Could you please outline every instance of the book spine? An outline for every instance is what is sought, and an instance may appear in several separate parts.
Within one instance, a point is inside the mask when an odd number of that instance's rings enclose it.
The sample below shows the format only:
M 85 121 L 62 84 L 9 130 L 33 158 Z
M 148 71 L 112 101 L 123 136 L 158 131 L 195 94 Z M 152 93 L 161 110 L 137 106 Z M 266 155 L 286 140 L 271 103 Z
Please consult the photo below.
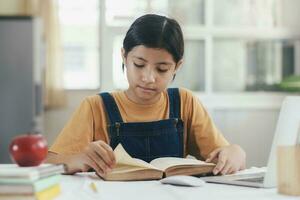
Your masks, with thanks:
M 3 179 L 24 179 L 33 181 L 38 179 L 39 177 L 40 176 L 38 171 L 29 171 L 29 170 L 15 171 L 17 170 L 13 171 L 12 169 L 8 169 L 10 170 L 3 171 L 1 175 L 0 173 L 0 180 Z
M 22 185 L 22 187 L 19 187 L 12 184 L 8 185 L 0 185 L 0 196 L 3 195 L 11 195 L 18 194 L 29 195 L 34 193 L 34 189 L 33 189 L 32 185 Z
M 30 171 L 30 169 L 26 170 L 22 170 L 21 172 L 16 170 L 9 169 L 9 174 L 7 175 L 0 175 L 0 184 L 7 183 L 33 183 L 33 182 L 38 180 L 44 178 L 54 175 L 60 174 L 65 172 L 64 167 L 63 165 L 53 165 L 55 166 L 50 166 L 44 167 L 44 169 L 40 171 Z

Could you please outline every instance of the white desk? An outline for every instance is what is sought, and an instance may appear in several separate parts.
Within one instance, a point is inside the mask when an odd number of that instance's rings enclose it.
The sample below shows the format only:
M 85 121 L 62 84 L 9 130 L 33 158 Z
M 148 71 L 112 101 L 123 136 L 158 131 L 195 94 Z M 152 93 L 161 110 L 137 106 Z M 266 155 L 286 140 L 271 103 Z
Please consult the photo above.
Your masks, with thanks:
M 266 200 L 268 199 L 272 200 L 287 199 L 300 199 L 300 197 L 287 196 L 278 194 L 276 188 L 272 189 L 266 189 L 235 186 L 207 183 L 201 187 L 184 187 L 161 184 L 159 181 L 149 181 L 127 182 L 109 182 L 103 181 L 97 178 L 93 178 L 92 173 L 81 173 L 83 174 L 69 175 L 64 175 L 61 183 L 62 193 L 57 199 L 58 200 L 80 199 L 81 200 L 92 199 L 127 200 L 125 199 L 134 200 L 146 199 L 153 200 L 180 200 L 182 199 L 187 200 L 191 199 L 192 200 L 199 199 L 203 200 L 210 199 L 208 200 L 220 199 L 224 200 L 245 199 L 262 199 Z M 97 186 L 98 192 L 94 192 L 90 187 L 90 182 L 94 182 Z

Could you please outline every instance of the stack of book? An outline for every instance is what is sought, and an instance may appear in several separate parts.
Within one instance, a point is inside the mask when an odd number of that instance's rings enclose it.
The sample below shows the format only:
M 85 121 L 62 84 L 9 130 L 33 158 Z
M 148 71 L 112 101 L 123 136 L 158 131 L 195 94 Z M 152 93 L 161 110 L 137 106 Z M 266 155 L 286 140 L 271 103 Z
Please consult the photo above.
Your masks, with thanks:
M 18 200 L 49 200 L 53 199 L 59 195 L 61 191 L 60 187 L 61 173 L 65 172 L 63 165 L 44 164 L 36 167 L 19 167 L 13 164 L 0 164 L 0 200 L 11 200 L 9 199 Z

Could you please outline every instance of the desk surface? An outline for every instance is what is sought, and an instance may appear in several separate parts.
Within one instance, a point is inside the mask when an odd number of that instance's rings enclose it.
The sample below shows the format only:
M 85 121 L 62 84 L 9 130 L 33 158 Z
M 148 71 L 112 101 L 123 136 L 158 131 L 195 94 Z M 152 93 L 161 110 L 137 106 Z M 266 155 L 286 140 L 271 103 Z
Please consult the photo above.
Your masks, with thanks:
M 187 187 L 167 185 L 162 184 L 158 181 L 148 181 L 126 182 L 119 182 L 103 181 L 99 178 L 95 178 L 94 173 L 81 173 L 74 175 L 64 175 L 61 183 L 62 193 L 56 200 L 83 199 L 112 199 L 116 200 L 121 199 L 128 199 L 132 200 L 136 199 L 157 200 L 161 199 L 166 200 L 178 200 L 182 199 L 186 200 L 199 198 L 212 200 L 216 199 L 220 199 L 224 200 L 228 199 L 232 200 L 237 199 L 262 199 L 266 200 L 268 199 L 272 200 L 283 199 L 300 199 L 299 197 L 286 196 L 278 194 L 276 188 L 270 189 L 255 188 L 217 184 L 206 183 L 204 186 L 198 187 Z M 97 192 L 93 191 L 90 185 L 93 181 L 97 188 Z

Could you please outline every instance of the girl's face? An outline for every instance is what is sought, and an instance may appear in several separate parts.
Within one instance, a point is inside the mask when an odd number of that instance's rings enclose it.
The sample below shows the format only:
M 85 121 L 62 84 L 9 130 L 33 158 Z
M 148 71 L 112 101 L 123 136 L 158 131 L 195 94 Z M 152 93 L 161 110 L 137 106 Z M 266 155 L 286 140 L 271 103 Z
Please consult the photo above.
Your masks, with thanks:
M 172 55 L 163 49 L 148 48 L 142 45 L 140 45 L 133 48 L 127 55 L 126 58 L 124 54 L 124 49 L 122 49 L 123 61 L 126 67 L 126 71 L 127 77 L 129 83 L 129 87 L 126 93 L 128 97 L 132 100 L 137 103 L 144 104 L 151 104 L 155 102 L 160 98 L 161 92 L 165 90 L 170 82 L 172 81 L 173 77 L 178 69 L 181 65 L 182 61 L 178 61 L 177 65 L 173 59 Z

